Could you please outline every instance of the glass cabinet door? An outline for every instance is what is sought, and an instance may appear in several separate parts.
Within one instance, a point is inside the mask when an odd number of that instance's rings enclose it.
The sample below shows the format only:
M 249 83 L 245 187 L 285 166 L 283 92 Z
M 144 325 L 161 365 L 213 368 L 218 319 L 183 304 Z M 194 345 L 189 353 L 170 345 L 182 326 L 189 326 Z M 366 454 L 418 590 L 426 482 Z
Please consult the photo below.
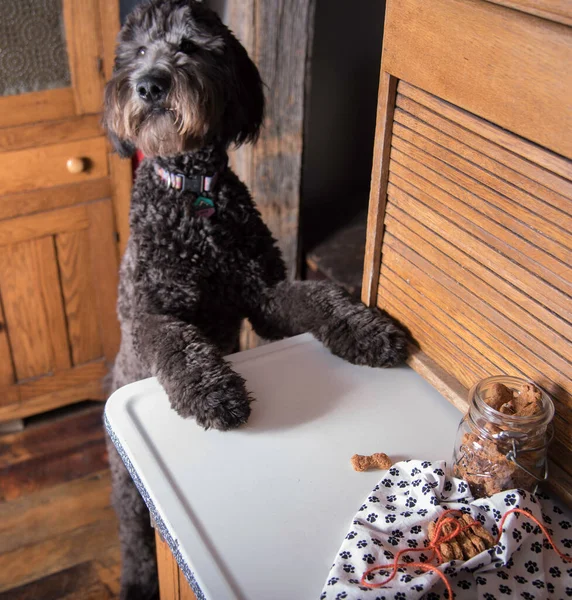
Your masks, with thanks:
M 78 115 L 94 113 L 100 111 L 103 89 L 103 63 L 101 47 L 99 0 L 0 0 L 0 127 L 10 126 L 46 120 L 56 120 Z

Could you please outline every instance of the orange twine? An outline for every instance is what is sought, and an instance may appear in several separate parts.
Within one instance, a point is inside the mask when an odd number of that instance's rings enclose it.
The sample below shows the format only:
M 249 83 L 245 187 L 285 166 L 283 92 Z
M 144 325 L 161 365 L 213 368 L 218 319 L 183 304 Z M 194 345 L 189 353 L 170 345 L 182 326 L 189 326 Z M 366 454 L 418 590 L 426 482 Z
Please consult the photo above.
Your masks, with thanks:
M 435 566 L 425 563 L 417 562 L 399 563 L 400 556 L 406 553 L 427 551 L 431 552 L 428 561 L 438 558 L 440 564 L 445 562 L 439 548 L 440 544 L 450 541 L 458 535 L 473 526 L 478 526 L 482 525 L 477 521 L 461 526 L 459 521 L 453 517 L 463 515 L 461 511 L 449 509 L 443 512 L 436 523 L 434 538 L 427 547 L 402 549 L 396 555 L 393 563 L 385 565 L 377 565 L 365 571 L 361 579 L 361 585 L 370 588 L 379 588 L 388 584 L 397 574 L 399 568 L 416 568 L 425 571 L 433 571 L 442 579 L 451 600 L 453 596 L 452 589 L 446 576 Z M 505 513 L 498 526 L 499 532 L 495 544 L 499 543 L 502 534 L 504 522 L 508 515 L 515 513 L 521 513 L 538 525 L 554 550 L 562 560 L 572 562 L 572 557 L 558 550 L 550 535 L 543 524 L 531 514 L 522 509 L 514 508 Z M 376 571 L 389 568 L 393 569 L 391 575 L 383 581 L 378 583 L 371 583 L 366 580 L 367 576 Z M 449 523 L 453 529 L 450 534 L 442 535 L 442 528 Z

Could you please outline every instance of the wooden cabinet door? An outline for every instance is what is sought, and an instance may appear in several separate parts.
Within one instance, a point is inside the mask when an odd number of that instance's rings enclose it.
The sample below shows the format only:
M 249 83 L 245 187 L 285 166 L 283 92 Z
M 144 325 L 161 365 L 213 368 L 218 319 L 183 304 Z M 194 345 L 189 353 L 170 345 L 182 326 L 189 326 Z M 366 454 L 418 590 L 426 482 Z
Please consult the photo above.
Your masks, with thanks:
M 100 5 L 100 0 L 44 0 L 38 3 L 27 0 L 1 0 L 0 5 L 0 127 L 19 125 L 38 121 L 62 119 L 99 112 L 101 108 L 104 80 L 104 48 L 102 28 L 106 25 L 109 8 L 103 4 L 112 4 L 117 10 L 117 3 L 106 0 Z M 105 65 L 108 73 L 111 65 Z
M 0 221 L 0 421 L 25 416 L 83 399 L 103 398 L 101 382 L 118 348 L 119 334 L 115 311 L 117 280 L 117 260 L 111 200 L 101 201 Z

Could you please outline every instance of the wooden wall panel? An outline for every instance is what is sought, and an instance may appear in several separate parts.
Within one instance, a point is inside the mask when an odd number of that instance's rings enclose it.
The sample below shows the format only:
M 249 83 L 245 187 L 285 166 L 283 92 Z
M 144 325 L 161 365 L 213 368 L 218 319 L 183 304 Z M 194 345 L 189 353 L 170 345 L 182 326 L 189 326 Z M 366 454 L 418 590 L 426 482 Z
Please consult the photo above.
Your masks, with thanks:
M 520 375 L 534 380 L 553 396 L 557 412 L 555 417 L 556 439 L 552 449 L 552 460 L 571 476 L 572 340 L 572 169 L 566 160 L 404 82 L 398 82 L 391 132 L 387 175 L 377 303 L 408 325 L 422 351 L 468 389 L 481 378 L 499 374 Z
M 259 140 L 255 146 L 246 145 L 231 153 L 230 159 L 233 169 L 249 188 L 264 220 L 277 240 L 285 261 L 289 279 L 297 278 L 299 267 L 299 211 L 301 180 L 303 138 L 305 121 L 305 102 L 310 79 L 309 67 L 312 48 L 315 0 L 279 0 L 273 3 L 262 0 L 230 2 L 228 23 L 246 49 L 258 68 L 265 86 L 266 116 Z M 262 343 L 247 322 L 241 333 L 240 345 L 242 350 Z
M 94 291 L 92 284 L 89 242 L 88 237 L 85 232 L 62 233 L 56 237 L 59 267 L 67 320 L 68 332 L 74 366 L 83 363 L 101 356 L 102 352 Z
M 52 237 L 46 237 L 17 244 L 2 248 L 0 255 L 0 286 L 4 310 L 9 327 L 8 331 L 16 373 L 19 380 L 46 374 L 57 369 L 64 369 L 70 367 L 69 352 L 67 342 L 65 318 L 60 293 L 56 259 Z

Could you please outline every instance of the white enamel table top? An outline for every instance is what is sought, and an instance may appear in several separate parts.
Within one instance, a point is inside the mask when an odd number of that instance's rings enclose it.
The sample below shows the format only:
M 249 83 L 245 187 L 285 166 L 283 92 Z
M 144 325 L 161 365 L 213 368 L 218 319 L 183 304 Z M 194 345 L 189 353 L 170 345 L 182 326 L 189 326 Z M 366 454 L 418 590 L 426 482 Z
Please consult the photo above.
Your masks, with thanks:
M 210 600 L 242 599 L 269 600 L 318 598 L 335 555 L 361 503 L 379 480 L 381 471 L 354 472 L 349 464 L 351 455 L 385 452 L 396 462 L 405 459 L 450 460 L 460 415 L 433 387 L 407 366 L 387 370 L 353 366 L 330 354 L 309 333 L 229 357 L 235 369 L 243 375 L 256 399 L 248 425 L 232 432 L 204 431 L 191 420 L 182 419 L 170 408 L 167 396 L 154 378 L 123 387 L 110 398 L 106 407 L 107 426 L 124 452 L 172 545 L 180 564 L 192 574 L 204 596 Z

